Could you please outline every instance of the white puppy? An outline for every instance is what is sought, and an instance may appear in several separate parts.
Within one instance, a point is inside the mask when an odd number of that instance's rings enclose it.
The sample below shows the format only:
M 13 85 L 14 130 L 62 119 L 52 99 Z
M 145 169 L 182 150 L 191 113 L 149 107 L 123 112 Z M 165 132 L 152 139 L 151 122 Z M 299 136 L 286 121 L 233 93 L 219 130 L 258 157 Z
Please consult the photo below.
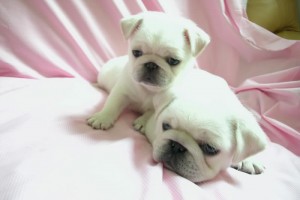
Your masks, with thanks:
M 193 67 L 195 58 L 204 48 L 210 41 L 208 35 L 189 20 L 157 12 L 147 12 L 125 18 L 121 21 L 121 26 L 123 34 L 129 41 L 129 55 L 111 60 L 103 67 L 98 77 L 99 86 L 111 92 L 110 93 L 101 112 L 96 113 L 88 119 L 88 124 L 96 129 L 107 129 L 111 127 L 120 114 L 126 107 L 130 106 L 138 111 L 145 111 L 149 109 L 153 109 L 152 100 L 153 95 L 163 91 L 170 87 L 176 78 L 184 74 L 186 70 Z
M 251 113 L 243 106 L 224 80 L 221 78 L 201 70 L 192 69 L 191 72 L 181 79 L 177 79 L 168 91 L 155 95 L 154 100 L 155 112 L 149 111 L 135 121 L 135 128 L 145 133 L 153 148 L 153 157 L 157 162 L 161 162 L 168 168 L 194 182 L 201 182 L 212 178 L 217 175 L 220 171 L 230 166 L 234 166 L 238 170 L 252 174 L 258 174 L 265 170 L 263 166 L 256 163 L 249 157 L 264 149 L 267 142 L 267 138 Z

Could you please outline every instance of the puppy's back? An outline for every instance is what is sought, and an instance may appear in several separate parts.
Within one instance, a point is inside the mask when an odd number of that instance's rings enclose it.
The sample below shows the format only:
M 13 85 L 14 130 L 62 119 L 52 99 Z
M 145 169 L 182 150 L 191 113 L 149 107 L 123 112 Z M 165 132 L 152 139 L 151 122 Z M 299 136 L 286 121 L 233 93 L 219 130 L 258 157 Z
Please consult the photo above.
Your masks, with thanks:
M 193 69 L 186 73 L 184 77 L 179 80 L 175 82 L 174 87 L 172 88 L 174 95 L 182 98 L 183 97 L 197 99 L 197 100 L 202 99 L 219 99 L 219 97 L 223 95 L 227 96 L 231 96 L 234 95 L 226 81 L 222 78 L 218 76 L 212 74 L 203 70 L 195 69 Z
M 99 72 L 97 79 L 98 84 L 100 88 L 104 89 L 108 92 L 112 91 L 111 90 L 122 75 L 121 75 L 126 64 L 128 60 L 128 56 L 121 56 L 123 57 L 118 57 L 110 60 L 106 63 L 103 66 Z

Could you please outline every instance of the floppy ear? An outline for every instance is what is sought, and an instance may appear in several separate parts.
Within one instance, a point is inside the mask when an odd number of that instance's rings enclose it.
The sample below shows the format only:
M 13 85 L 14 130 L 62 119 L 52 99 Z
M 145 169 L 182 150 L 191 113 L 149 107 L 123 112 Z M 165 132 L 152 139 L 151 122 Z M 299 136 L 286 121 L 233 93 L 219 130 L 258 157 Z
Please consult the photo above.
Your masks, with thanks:
M 264 132 L 261 128 L 252 114 L 247 110 L 244 114 L 241 119 L 236 120 L 235 125 L 235 134 L 236 144 L 235 153 L 233 159 L 233 164 L 234 164 L 238 163 L 246 158 L 259 152 L 263 150 L 265 147 L 267 143 L 267 137 Z
M 187 23 L 187 27 L 185 31 L 184 30 L 184 35 L 190 48 L 192 53 L 194 57 L 198 56 L 205 48 L 209 43 L 210 42 L 210 38 L 209 35 L 193 23 L 191 22 L 189 23 Z
M 142 18 L 141 14 L 136 14 L 138 15 L 133 15 L 126 17 L 121 20 L 121 26 L 122 32 L 125 38 L 128 39 L 135 31 L 139 29 L 139 25 L 140 26 L 142 22 Z

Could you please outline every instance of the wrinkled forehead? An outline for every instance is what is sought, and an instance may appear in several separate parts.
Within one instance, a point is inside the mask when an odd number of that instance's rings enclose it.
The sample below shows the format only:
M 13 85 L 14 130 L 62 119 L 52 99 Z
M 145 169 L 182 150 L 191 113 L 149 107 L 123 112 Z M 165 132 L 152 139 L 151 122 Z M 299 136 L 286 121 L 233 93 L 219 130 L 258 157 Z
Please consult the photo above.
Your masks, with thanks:
M 229 149 L 233 143 L 233 136 L 234 138 L 233 132 L 230 127 L 230 125 L 225 123 L 223 124 L 218 121 L 213 119 L 203 118 L 196 117 L 186 112 L 168 112 L 168 110 L 165 111 L 162 115 L 161 121 L 166 121 L 171 124 L 172 129 L 178 130 L 180 134 L 186 134 L 186 136 L 192 138 L 199 144 L 204 143 L 209 144 L 213 146 L 218 149 Z
M 163 119 L 173 124 L 176 128 L 192 133 L 203 133 L 203 134 L 207 133 L 212 134 L 219 137 L 225 137 L 232 132 L 232 126 L 231 117 L 229 113 L 223 112 L 218 111 L 218 110 L 208 106 L 196 106 L 198 105 L 187 102 L 184 104 L 173 102 L 166 108 L 162 114 Z
M 184 48 L 186 44 L 185 39 L 184 33 L 184 29 L 181 25 L 172 23 L 167 23 L 167 21 L 162 20 L 158 22 L 153 22 L 153 20 L 148 20 L 148 22 L 145 18 L 145 20 L 136 31 L 132 40 L 135 44 L 139 44 L 143 45 L 147 44 L 152 46 L 161 47 L 168 49 L 173 49 Z
M 163 15 L 162 16 L 158 16 L 144 17 L 142 22 L 140 28 L 144 28 L 149 31 L 153 30 L 155 32 L 159 32 L 157 31 L 162 30 L 166 31 L 168 30 L 171 32 L 175 32 L 173 31 L 179 32 L 183 32 L 186 25 L 187 21 L 181 18 L 171 16 Z
M 175 38 L 180 39 L 180 41 L 183 41 L 184 37 L 184 30 L 182 26 L 178 25 L 156 23 L 151 23 L 153 22 L 145 23 L 142 23 L 140 29 L 144 31 L 136 32 L 138 33 L 142 33 L 141 35 L 147 39 L 156 40 L 161 40 L 166 41 L 170 40 L 171 41 Z M 177 41 L 172 41 L 175 42 Z

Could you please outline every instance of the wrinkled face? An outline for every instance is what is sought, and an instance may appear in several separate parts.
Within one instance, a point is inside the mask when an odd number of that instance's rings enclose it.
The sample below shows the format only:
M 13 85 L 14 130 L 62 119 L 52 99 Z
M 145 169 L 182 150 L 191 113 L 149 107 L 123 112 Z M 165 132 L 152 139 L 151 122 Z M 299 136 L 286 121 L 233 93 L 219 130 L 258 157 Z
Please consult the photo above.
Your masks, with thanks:
M 150 90 L 159 90 L 162 88 L 167 88 L 181 71 L 192 66 L 193 64 L 193 57 L 184 34 L 184 28 L 179 24 L 176 25 L 173 20 L 168 20 L 156 21 L 144 19 L 142 23 L 138 27 L 130 40 L 130 47 L 129 51 L 130 56 L 131 72 L 133 79 Z
M 202 111 L 198 112 L 201 108 L 196 106 L 189 110 L 188 107 L 182 107 L 182 103 L 175 101 L 168 106 L 157 118 L 155 123 L 156 125 L 155 131 L 156 135 L 151 142 L 153 146 L 153 157 L 158 162 L 162 162 L 166 167 L 180 175 L 194 182 L 198 182 L 210 179 L 218 174 L 223 169 L 227 168 L 231 163 L 233 155 L 234 141 L 234 127 L 230 121 L 230 117 L 223 113 L 209 113 L 204 106 Z
M 213 178 L 222 170 L 233 164 L 239 163 L 246 158 L 257 153 L 265 148 L 267 141 L 265 134 L 254 117 L 241 103 L 224 80 L 206 72 L 199 71 L 197 74 L 196 70 L 187 75 L 186 78 L 175 82 L 171 89 L 156 95 L 153 100 L 155 110 L 147 122 L 145 130 L 146 135 L 153 147 L 153 158 L 158 162 L 162 162 L 166 167 L 180 175 L 194 182 L 201 182 Z

